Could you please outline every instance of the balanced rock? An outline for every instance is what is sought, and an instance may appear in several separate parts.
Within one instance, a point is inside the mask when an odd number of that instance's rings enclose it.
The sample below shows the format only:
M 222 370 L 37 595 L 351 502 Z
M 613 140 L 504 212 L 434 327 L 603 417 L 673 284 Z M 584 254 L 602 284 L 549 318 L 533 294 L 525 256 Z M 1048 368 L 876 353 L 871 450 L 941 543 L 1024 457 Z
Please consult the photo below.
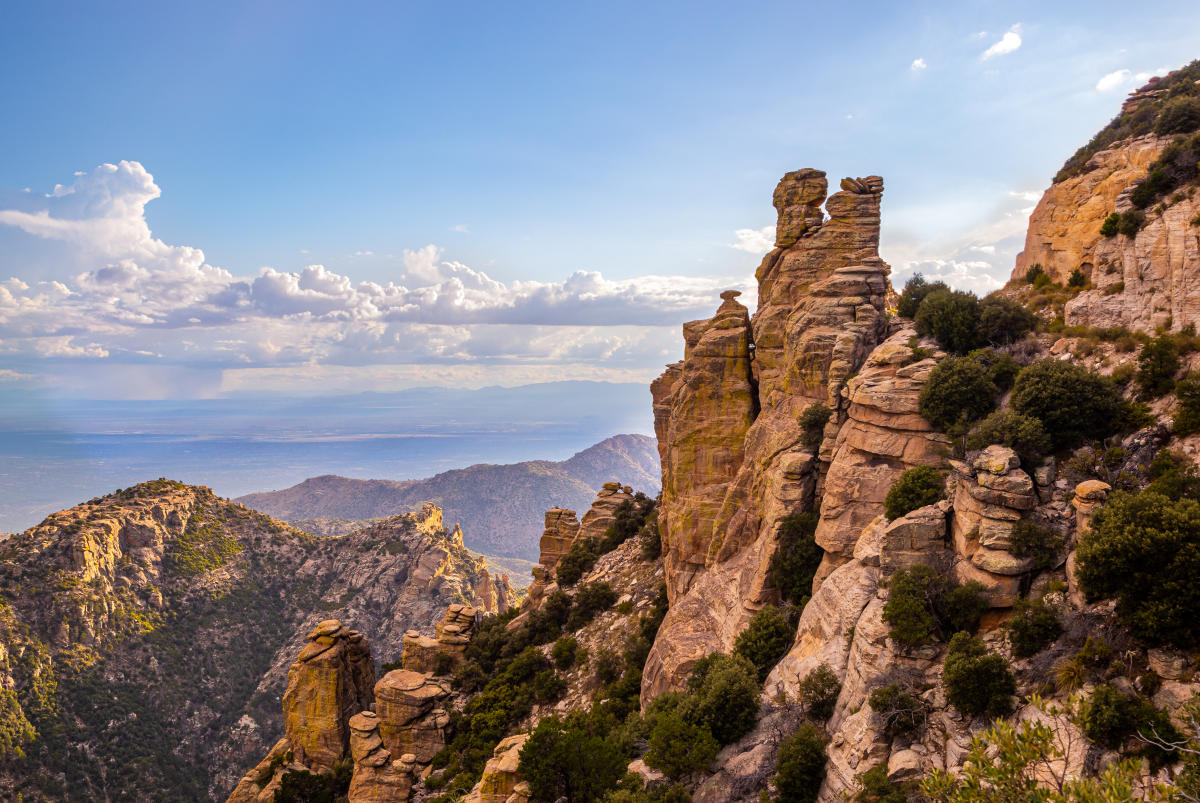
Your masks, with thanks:
M 528 786 L 522 782 L 518 772 L 521 751 L 530 737 L 530 732 L 508 737 L 499 742 L 495 748 L 483 771 L 481 780 L 465 799 L 463 803 L 524 803 L 529 800 Z
M 354 770 L 348 793 L 348 803 L 403 803 L 409 799 L 417 763 L 414 755 L 407 753 L 396 760 L 384 744 L 379 732 L 379 718 L 371 711 L 364 711 L 351 718 L 348 723 L 351 731 L 351 752 L 354 762 Z

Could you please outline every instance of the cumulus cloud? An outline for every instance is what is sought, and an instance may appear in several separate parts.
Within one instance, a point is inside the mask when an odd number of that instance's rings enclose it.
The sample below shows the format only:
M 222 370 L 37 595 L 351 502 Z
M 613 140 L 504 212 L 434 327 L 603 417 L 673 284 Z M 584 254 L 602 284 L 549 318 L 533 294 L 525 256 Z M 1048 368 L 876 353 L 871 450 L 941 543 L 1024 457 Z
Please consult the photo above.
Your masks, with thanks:
M 1131 78 L 1131 71 L 1127 69 L 1119 69 L 1105 75 L 1098 80 L 1095 86 L 1095 90 L 1099 92 L 1107 92 L 1121 87 L 1127 83 Z
M 922 58 L 918 57 L 910 64 L 910 70 L 917 72 L 925 70 L 927 67 L 926 61 Z
M 1002 37 L 986 49 L 981 55 L 981 60 L 987 60 L 999 55 L 1009 54 L 1020 48 L 1022 44 L 1022 39 L 1020 35 L 1020 25 L 1016 24 L 1004 33 Z
M 774 248 L 776 229 L 775 225 L 769 225 L 759 229 L 742 228 L 735 231 L 735 241 L 729 247 L 755 254 L 763 254 Z
M 711 314 L 723 289 L 751 289 L 752 279 L 653 275 L 612 281 L 596 271 L 577 270 L 559 281 L 502 281 L 446 256 L 434 243 L 401 254 L 403 273 L 399 282 L 358 281 L 318 263 L 293 272 L 264 266 L 256 276 L 240 277 L 206 262 L 201 249 L 169 245 L 153 237 L 145 218 L 145 204 L 161 194 L 149 173 L 136 161 L 102 166 L 39 198 L 40 209 L 0 209 L 0 222 L 44 239 L 70 243 L 89 265 L 70 279 L 28 282 L 14 277 L 0 283 L 0 351 L 9 360 L 156 362 L 248 371 L 276 366 L 465 363 L 561 365 L 579 361 L 602 373 L 617 364 L 646 378 L 679 349 L 679 322 Z M 774 240 L 772 227 L 754 233 L 766 251 Z

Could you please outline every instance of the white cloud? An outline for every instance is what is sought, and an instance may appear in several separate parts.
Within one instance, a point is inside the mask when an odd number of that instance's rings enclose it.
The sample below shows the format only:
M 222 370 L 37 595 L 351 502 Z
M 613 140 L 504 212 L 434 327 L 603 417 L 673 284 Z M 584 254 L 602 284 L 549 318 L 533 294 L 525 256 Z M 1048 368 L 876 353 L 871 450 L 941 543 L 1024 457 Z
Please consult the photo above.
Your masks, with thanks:
M 1119 88 L 1131 80 L 1131 71 L 1127 69 L 1119 69 L 1105 75 L 1098 80 L 1095 86 L 1095 90 L 1099 92 L 1107 92 Z
M 1160 67 L 1151 72 L 1139 72 L 1134 75 L 1134 81 L 1139 84 L 1145 83 L 1153 77 L 1161 77 L 1167 75 L 1172 69 L 1168 67 Z
M 927 68 L 927 64 L 924 59 L 919 57 L 912 62 L 910 66 L 910 70 L 917 72 L 925 70 Z
M 25 374 L 9 369 L 0 369 L 0 382 L 12 382 L 29 380 L 34 378 L 32 374 Z
M 459 233 L 469 233 L 469 228 L 467 224 L 458 224 L 452 227 L 451 226 L 451 231 Z
M 775 238 L 775 225 L 769 225 L 759 229 L 743 228 L 734 232 L 736 241 L 729 246 L 753 254 L 763 254 L 774 248 Z
M 266 371 L 285 366 L 326 365 L 358 366 L 451 364 L 545 366 L 545 375 L 581 363 L 578 376 L 652 375 L 661 368 L 664 353 L 681 349 L 680 322 L 711 314 L 723 289 L 753 290 L 751 277 L 644 276 L 613 281 L 594 271 L 578 270 L 559 281 L 497 281 L 483 272 L 446 258 L 435 244 L 402 252 L 403 274 L 399 283 L 358 282 L 319 263 L 294 272 L 264 266 L 254 277 L 239 277 L 206 262 L 200 249 L 168 245 L 152 236 L 144 215 L 145 204 L 160 194 L 149 173 L 135 161 L 103 166 L 41 197 L 42 209 L 0 209 L 0 221 L 45 239 L 70 243 L 87 268 L 70 279 L 28 282 L 16 277 L 0 282 L 0 350 L 15 369 L 22 359 L 46 373 L 58 361 L 101 360 L 138 368 L 131 376 L 157 375 L 148 366 L 181 367 L 217 375 L 223 370 Z M 764 251 L 772 246 L 773 227 L 754 232 Z
M 1011 53 L 1020 48 L 1022 44 L 1022 39 L 1019 33 L 1020 25 L 1016 24 L 1009 29 L 1003 36 L 984 51 L 981 55 L 981 60 L 987 60 L 995 56 Z

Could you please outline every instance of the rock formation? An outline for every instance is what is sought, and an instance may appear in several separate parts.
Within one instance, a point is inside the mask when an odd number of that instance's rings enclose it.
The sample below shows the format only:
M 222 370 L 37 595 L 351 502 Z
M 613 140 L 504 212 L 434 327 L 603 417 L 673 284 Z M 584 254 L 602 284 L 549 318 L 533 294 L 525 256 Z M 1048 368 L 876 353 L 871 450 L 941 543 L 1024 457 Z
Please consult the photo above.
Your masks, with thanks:
M 376 712 L 379 722 L 379 732 L 384 744 L 393 756 L 413 755 L 416 762 L 425 765 L 445 746 L 449 716 L 446 705 L 451 692 L 448 681 L 403 669 L 388 672 L 375 686 Z
M 283 698 L 286 736 L 296 761 L 313 769 L 331 769 L 344 755 L 349 745 L 350 734 L 347 720 L 356 713 L 370 707 L 373 701 L 374 665 L 367 642 L 362 635 L 345 627 L 337 620 L 328 620 L 320 623 L 308 636 L 308 642 L 289 671 L 288 686 Z
M 410 753 L 395 759 L 380 737 L 378 716 L 369 711 L 363 711 L 351 718 L 348 723 L 351 735 L 350 748 L 354 763 L 353 775 L 347 796 L 349 803 L 403 803 L 408 800 L 414 780 L 414 774 L 417 767 L 416 756 Z
M 459 663 L 474 631 L 478 612 L 474 607 L 454 604 L 448 607 L 445 615 L 435 628 L 436 638 L 423 637 L 418 630 L 409 630 L 404 636 L 403 668 L 418 673 L 433 674 L 441 670 L 444 675 L 446 669 L 451 669 Z
M 529 799 L 529 785 L 521 781 L 517 771 L 521 750 L 530 737 L 530 733 L 523 733 L 505 738 L 498 743 L 491 758 L 485 766 L 480 783 L 464 799 L 464 803 L 526 803 Z
M 822 171 L 802 170 L 787 174 L 776 189 L 777 243 L 758 268 L 758 308 L 753 318 L 729 291 L 713 319 L 684 324 L 685 360 L 669 367 L 651 386 L 663 474 L 663 497 L 659 519 L 672 609 L 647 664 L 643 699 L 677 685 L 695 659 L 715 650 L 727 650 L 749 614 L 773 597 L 765 578 L 780 520 L 788 514 L 812 509 L 822 466 L 816 446 L 810 445 L 798 419 L 808 407 L 820 403 L 833 410 L 833 431 L 846 415 L 845 385 L 886 333 L 887 266 L 878 256 L 879 207 L 883 184 L 879 177 L 843 180 L 842 190 L 826 199 L 827 183 Z

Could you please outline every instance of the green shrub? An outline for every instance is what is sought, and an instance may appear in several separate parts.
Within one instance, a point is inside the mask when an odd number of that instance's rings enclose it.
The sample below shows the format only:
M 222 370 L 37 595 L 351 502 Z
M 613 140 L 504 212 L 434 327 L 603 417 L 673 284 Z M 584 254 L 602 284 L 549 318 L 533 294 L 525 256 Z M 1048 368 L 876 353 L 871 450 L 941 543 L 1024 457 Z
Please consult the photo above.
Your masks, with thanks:
M 928 294 L 921 302 L 915 317 L 916 331 L 923 336 L 931 336 L 945 349 L 954 354 L 964 354 L 980 345 L 979 325 L 981 314 L 981 306 L 977 297 L 972 293 L 939 289 Z
M 520 752 L 519 771 L 521 778 L 530 785 L 531 802 L 552 803 L 562 798 L 573 801 L 600 801 L 608 791 L 613 790 L 626 771 L 627 759 L 612 743 L 581 728 L 565 725 L 556 715 L 542 719 Z
M 760 686 L 756 679 L 757 671 L 753 664 L 741 656 L 715 654 L 697 663 L 689 682 L 689 695 L 688 708 L 684 716 L 694 723 L 705 725 L 720 745 L 731 744 L 754 727 L 759 708 Z
M 1034 289 L 1042 290 L 1054 284 L 1054 283 L 1050 276 L 1044 272 L 1037 275 L 1033 283 Z
M 301 770 L 287 769 L 281 777 L 280 785 L 274 796 L 275 803 L 333 803 L 340 799 L 344 799 L 351 782 L 353 770 L 353 762 L 347 759 L 336 763 L 332 772 L 319 774 Z
M 759 683 L 763 682 L 774 665 L 785 655 L 792 644 L 795 627 L 775 606 L 767 605 L 756 613 L 747 626 L 737 637 L 735 641 L 734 653 L 745 658 L 756 667 Z
M 978 329 L 981 339 L 994 345 L 1005 345 L 1019 340 L 1035 328 L 1037 318 L 1033 313 L 1022 305 L 1008 299 L 997 296 L 987 296 L 980 304 L 980 314 Z
M 1108 684 L 1103 684 L 1096 687 L 1083 710 L 1081 718 L 1085 735 L 1096 744 L 1111 749 L 1117 749 L 1136 727 L 1136 712 L 1134 702 L 1129 696 Z
M 917 272 L 906 283 L 898 299 L 897 306 L 897 315 L 906 318 L 914 318 L 921 303 L 928 294 L 939 290 L 950 290 L 945 283 L 940 281 L 932 283 L 927 282 L 921 274 Z
M 821 730 L 810 723 L 804 723 L 779 747 L 777 771 L 773 781 L 779 801 L 786 803 L 812 803 L 817 800 L 817 795 L 825 776 L 826 755 L 825 750 L 828 740 Z
M 608 685 L 620 678 L 624 667 L 624 662 L 621 656 L 611 649 L 604 648 L 598 651 L 593 661 L 593 671 L 598 682 L 602 685 Z
M 1076 553 L 1076 570 L 1082 591 L 1091 599 L 1116 597 L 1118 617 L 1139 637 L 1155 643 L 1166 642 L 1185 648 L 1200 646 L 1200 588 L 1194 579 L 1200 575 L 1200 504 L 1189 498 L 1174 500 L 1157 492 L 1147 491 L 1137 494 L 1115 492 L 1104 507 L 1096 513 L 1088 530 L 1082 535 Z
M 1162 494 L 1172 500 L 1187 498 L 1200 500 L 1200 475 L 1189 458 L 1179 453 L 1164 449 L 1158 452 L 1148 468 L 1148 475 L 1151 481 L 1146 491 Z
M 988 607 L 981 584 L 973 581 L 959 586 L 930 567 L 919 564 L 908 569 L 897 571 L 889 581 L 888 600 L 884 607 L 883 620 L 889 624 L 891 637 L 901 645 L 908 647 L 931 642 L 960 630 L 972 631 L 977 628 L 979 620 Z
M 1011 714 L 1016 686 L 1014 677 L 1003 657 L 988 651 L 982 640 L 967 633 L 959 632 L 952 638 L 945 662 L 942 681 L 948 702 L 962 712 L 972 716 L 985 714 L 994 718 Z
M 1081 288 L 1085 286 L 1087 282 L 1087 278 L 1080 268 L 1075 268 L 1068 278 L 1067 287 L 1072 288 Z
M 1120 219 L 1118 225 L 1118 233 L 1131 238 L 1135 237 L 1145 222 L 1145 214 L 1139 209 L 1130 209 L 1120 215 Z
M 1173 337 L 1161 336 L 1152 340 L 1144 346 L 1138 358 L 1138 368 L 1135 378 L 1141 389 L 1141 398 L 1154 399 L 1163 396 L 1174 388 L 1174 378 L 1180 367 L 1179 349 Z
M 450 674 L 455 670 L 456 662 L 454 655 L 444 652 L 438 652 L 434 659 L 433 670 L 433 674 L 441 676 Z
M 1020 658 L 1029 657 L 1041 651 L 1054 642 L 1062 632 L 1062 627 L 1056 614 L 1039 599 L 1033 602 L 1023 599 L 1017 601 L 1013 609 L 1013 615 L 1008 624 L 1008 636 L 1014 655 Z
M 891 683 L 872 691 L 867 701 L 872 711 L 882 717 L 884 724 L 884 731 L 890 738 L 901 734 L 914 732 L 925 724 L 928 712 L 926 704 L 909 688 L 898 683 Z
M 803 607 L 811 595 L 815 573 L 824 555 L 824 551 L 815 541 L 814 537 L 819 518 L 818 512 L 790 514 L 779 522 L 777 548 L 771 558 L 769 573 L 770 582 L 779 592 L 784 601 Z
M 1100 231 L 1101 236 L 1108 238 L 1115 236 L 1119 232 L 1120 214 L 1113 212 L 1108 215 L 1102 224 Z
M 1044 276 L 1045 274 L 1044 270 L 1040 263 L 1035 263 L 1026 270 L 1024 277 L 1025 283 L 1030 284 L 1035 284 L 1039 276 Z
M 919 394 L 919 413 L 936 428 L 945 431 L 955 427 L 965 428 L 989 414 L 995 407 L 995 397 L 997 389 L 983 366 L 979 361 L 967 357 L 943 359 L 934 369 Z
M 574 638 L 570 636 L 563 636 L 556 641 L 551 651 L 551 657 L 557 666 L 561 669 L 565 670 L 570 668 L 574 665 L 578 651 L 578 641 Z
M 581 577 L 593 568 L 600 555 L 598 545 L 595 539 L 578 539 L 572 545 L 568 551 L 559 561 L 554 571 L 556 580 L 561 587 L 570 587 L 576 584 Z
M 673 781 L 711 765 L 720 747 L 706 726 L 690 723 L 675 711 L 667 711 L 656 717 L 648 742 L 649 748 L 644 758 L 647 765 L 662 772 Z
M 976 361 L 986 370 L 988 377 L 999 390 L 1007 390 L 1011 387 L 1022 367 L 1011 355 L 997 351 L 991 348 L 981 348 L 969 352 L 967 357 Z
M 884 500 L 885 512 L 888 518 L 894 520 L 922 507 L 933 504 L 945 497 L 945 479 L 941 472 L 929 466 L 920 466 L 906 471 L 898 477 L 889 490 Z
M 877 765 L 866 772 L 857 775 L 855 779 L 861 789 L 853 800 L 857 803 L 908 803 L 913 791 L 913 781 L 893 781 L 889 780 L 886 762 Z
M 1087 439 L 1096 439 L 1108 435 L 1117 424 L 1122 410 L 1122 398 L 1113 383 L 1073 363 L 1045 358 L 1027 367 L 1018 375 L 1011 397 L 1011 406 L 1015 412 L 1038 419 L 1049 434 L 1055 448 L 1075 445 Z
M 653 561 L 661 557 L 662 551 L 661 535 L 657 521 L 657 515 L 652 515 L 639 533 L 641 540 L 641 554 L 644 560 Z
M 559 699 L 566 692 L 567 684 L 553 669 L 546 669 L 536 675 L 533 680 L 535 698 L 541 703 L 549 703 Z
M 1019 558 L 1034 558 L 1033 569 L 1039 571 L 1054 568 L 1061 554 L 1063 546 L 1063 538 L 1054 532 L 1040 526 L 1030 520 L 1020 520 L 1014 524 L 1010 539 L 1010 553 Z
M 815 720 L 822 721 L 828 720 L 834 710 L 841 689 L 841 685 L 836 675 L 827 664 L 823 663 L 806 675 L 799 685 L 800 700 L 805 704 L 809 716 Z
M 1018 454 L 1024 467 L 1030 471 L 1041 464 L 1042 460 L 1051 448 L 1051 439 L 1038 419 L 1018 413 L 1010 409 L 995 411 L 975 426 L 968 436 L 966 445 L 969 450 L 983 449 L 990 445 L 996 444 L 1012 448 Z
M 1200 431 L 1200 379 L 1190 374 L 1175 385 L 1175 394 L 1178 400 L 1178 406 L 1174 416 L 1173 426 L 1175 434 L 1180 437 L 1184 437 Z
M 616 593 L 608 583 L 597 581 L 581 585 L 574 596 L 572 609 L 566 625 L 570 630 L 575 630 L 591 622 L 597 614 L 610 608 L 614 605 L 618 598 Z
M 819 401 L 808 406 L 800 418 L 799 423 L 804 433 L 801 441 L 805 446 L 812 447 L 819 446 L 823 438 L 824 429 L 832 415 L 831 409 Z
M 1200 128 L 1200 97 L 1177 97 L 1167 101 L 1163 108 L 1155 127 L 1155 132 L 1161 136 L 1190 133 Z

